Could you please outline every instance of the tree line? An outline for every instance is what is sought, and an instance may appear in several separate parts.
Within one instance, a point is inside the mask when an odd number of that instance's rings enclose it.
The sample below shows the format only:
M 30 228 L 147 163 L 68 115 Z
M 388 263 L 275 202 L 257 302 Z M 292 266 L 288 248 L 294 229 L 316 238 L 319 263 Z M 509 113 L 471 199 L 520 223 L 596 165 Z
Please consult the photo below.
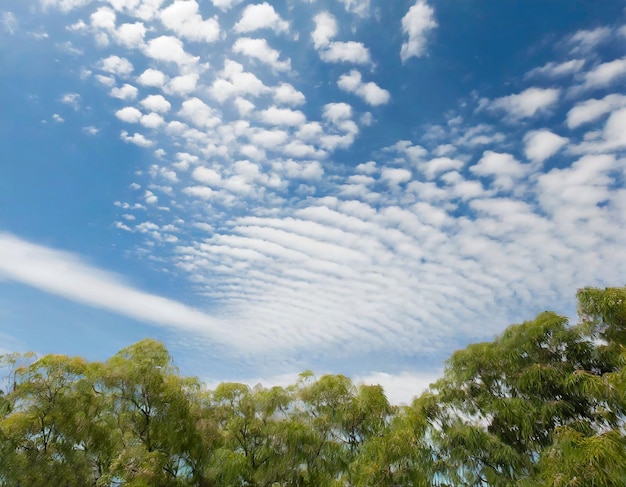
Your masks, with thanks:
M 169 487 L 292 487 L 529 486 L 626 486 L 626 367 L 626 288 L 586 288 L 578 292 L 580 323 L 570 326 L 565 318 L 552 312 L 541 313 L 534 320 L 511 326 L 493 341 L 474 344 L 454 353 L 448 360 L 442 377 L 408 406 L 391 406 L 380 385 L 355 385 L 347 376 L 302 374 L 297 382 L 287 387 L 252 387 L 237 383 L 223 383 L 209 391 L 197 379 L 180 375 L 164 345 L 154 340 L 142 340 L 101 363 L 62 355 L 7 354 L 0 359 L 8 378 L 0 395 L 0 487 L 81 487 L 88 486 Z

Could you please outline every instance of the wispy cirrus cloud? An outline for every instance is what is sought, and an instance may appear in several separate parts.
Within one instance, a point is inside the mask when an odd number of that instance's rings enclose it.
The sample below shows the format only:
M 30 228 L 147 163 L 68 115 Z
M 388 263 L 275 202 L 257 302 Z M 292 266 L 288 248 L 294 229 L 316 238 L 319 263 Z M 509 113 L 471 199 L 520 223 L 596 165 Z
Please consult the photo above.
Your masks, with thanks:
M 0 12 L 0 24 L 1 28 L 10 34 L 14 34 L 18 28 L 18 23 L 17 19 L 13 13 L 9 11 Z
M 68 299 L 111 311 L 136 319 L 192 332 L 211 335 L 223 341 L 226 334 L 219 323 L 212 317 L 178 302 L 141 291 L 123 282 L 120 277 L 87 264 L 75 255 L 35 244 L 3 232 L 0 236 L 0 252 L 4 257 L 0 263 L 0 278 L 10 279 Z

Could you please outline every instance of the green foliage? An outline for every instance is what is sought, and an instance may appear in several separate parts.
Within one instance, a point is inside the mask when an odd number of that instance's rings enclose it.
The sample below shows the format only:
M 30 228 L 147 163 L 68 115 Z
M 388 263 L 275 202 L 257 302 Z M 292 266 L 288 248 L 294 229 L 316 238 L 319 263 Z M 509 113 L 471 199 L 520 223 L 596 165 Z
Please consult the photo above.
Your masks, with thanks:
M 571 327 L 563 317 L 547 311 L 528 322 L 511 326 L 491 342 L 472 344 L 450 356 L 443 376 L 409 406 L 391 407 L 381 386 L 357 385 L 343 375 L 327 375 L 317 378 L 307 370 L 292 386 L 267 388 L 226 382 L 209 392 L 194 378 L 181 377 L 163 343 L 146 339 L 124 349 L 105 362 L 90 363 L 81 358 L 50 354 L 37 360 L 31 353 L 0 356 L 0 369 L 7 373 L 0 392 L 0 487 L 79 486 L 106 487 L 316 487 L 537 486 L 589 486 L 608 487 L 626 485 L 626 444 L 624 420 L 626 405 L 626 288 L 595 289 L 587 288 L 577 293 L 581 323 Z

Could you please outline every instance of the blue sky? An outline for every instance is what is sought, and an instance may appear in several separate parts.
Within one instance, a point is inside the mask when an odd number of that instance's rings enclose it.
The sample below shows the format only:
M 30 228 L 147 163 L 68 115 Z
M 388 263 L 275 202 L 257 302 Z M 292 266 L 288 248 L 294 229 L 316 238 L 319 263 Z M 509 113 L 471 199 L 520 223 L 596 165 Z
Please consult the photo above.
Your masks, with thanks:
M 284 384 L 304 369 L 346 374 L 357 380 L 383 383 L 394 401 L 407 401 L 438 375 L 449 353 L 474 341 L 490 339 L 506 327 L 548 308 L 575 317 L 575 290 L 586 285 L 623 285 L 626 272 L 626 3 L 621 0 L 590 1 L 340 0 L 288 0 L 272 2 L 240 0 L 7 0 L 0 11 L 0 349 L 76 354 L 99 360 L 146 336 L 164 340 L 184 374 L 198 375 L 210 385 L 223 380 Z

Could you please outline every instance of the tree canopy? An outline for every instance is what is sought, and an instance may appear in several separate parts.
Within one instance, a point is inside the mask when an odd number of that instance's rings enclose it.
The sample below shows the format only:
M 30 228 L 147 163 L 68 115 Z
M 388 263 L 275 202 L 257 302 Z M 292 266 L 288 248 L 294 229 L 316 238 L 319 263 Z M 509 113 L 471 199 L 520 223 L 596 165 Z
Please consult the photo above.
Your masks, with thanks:
M 443 376 L 409 405 L 390 405 L 381 386 L 355 384 L 346 376 L 303 373 L 294 385 L 269 388 L 226 382 L 209 391 L 196 378 L 182 377 L 163 344 L 147 338 L 122 350 L 105 362 L 89 362 L 83 358 L 58 355 L 8 354 L 0 357 L 7 378 L 0 392 L 0 487 L 76 486 L 181 487 L 276 487 L 516 486 L 626 486 L 626 288 L 585 288 L 578 292 L 580 322 L 574 325 L 553 312 L 543 312 L 533 320 L 511 326 L 492 341 L 473 344 L 453 354 L 447 361 Z

